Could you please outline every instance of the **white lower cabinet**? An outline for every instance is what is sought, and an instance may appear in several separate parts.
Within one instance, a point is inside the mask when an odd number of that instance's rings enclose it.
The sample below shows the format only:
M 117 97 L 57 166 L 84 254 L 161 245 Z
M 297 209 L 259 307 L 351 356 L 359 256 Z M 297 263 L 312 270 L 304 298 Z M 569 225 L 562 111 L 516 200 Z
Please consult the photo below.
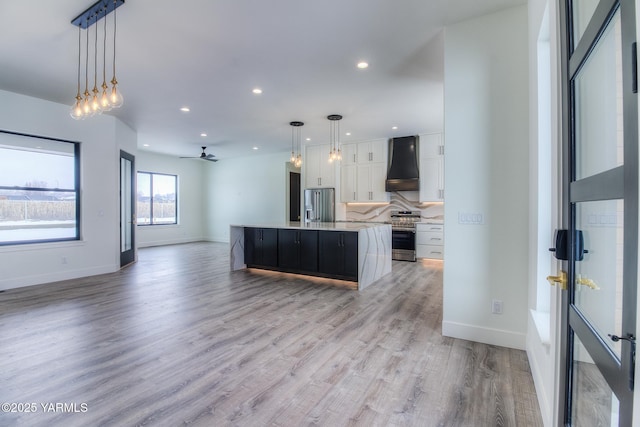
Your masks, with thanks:
M 442 224 L 418 223 L 416 231 L 416 257 L 419 258 L 443 259 L 444 251 L 444 227 Z

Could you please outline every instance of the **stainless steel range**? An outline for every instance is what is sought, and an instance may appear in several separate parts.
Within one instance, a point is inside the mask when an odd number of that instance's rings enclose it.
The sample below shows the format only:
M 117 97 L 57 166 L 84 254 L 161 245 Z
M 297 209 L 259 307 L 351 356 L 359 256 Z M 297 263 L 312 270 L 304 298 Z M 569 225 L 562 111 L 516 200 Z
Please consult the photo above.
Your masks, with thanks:
M 411 261 L 416 261 L 416 223 L 421 221 L 421 211 L 391 211 L 390 220 L 392 227 L 392 259 L 396 260 Z

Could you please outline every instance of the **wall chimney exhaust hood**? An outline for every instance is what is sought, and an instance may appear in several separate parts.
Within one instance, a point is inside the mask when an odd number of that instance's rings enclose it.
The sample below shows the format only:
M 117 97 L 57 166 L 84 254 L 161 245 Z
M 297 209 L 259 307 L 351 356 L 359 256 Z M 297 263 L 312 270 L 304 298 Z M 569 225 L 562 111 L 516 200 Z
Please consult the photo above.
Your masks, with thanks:
M 385 187 L 385 191 L 389 192 L 394 191 L 419 191 L 418 147 L 418 136 L 408 136 L 406 137 L 394 138 L 389 140 L 389 163 Z

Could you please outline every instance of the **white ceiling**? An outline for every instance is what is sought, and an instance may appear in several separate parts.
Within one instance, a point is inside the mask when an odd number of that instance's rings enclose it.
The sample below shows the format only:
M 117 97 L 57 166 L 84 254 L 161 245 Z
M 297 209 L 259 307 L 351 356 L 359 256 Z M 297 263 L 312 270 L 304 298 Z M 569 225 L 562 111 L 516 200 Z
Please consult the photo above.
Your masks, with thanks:
M 111 112 L 138 132 L 138 148 L 180 156 L 199 155 L 201 145 L 221 159 L 252 154 L 255 145 L 259 153 L 287 150 L 291 145 L 291 120 L 305 121 L 301 135 L 315 143 L 327 143 L 329 136 L 328 114 L 341 114 L 341 142 L 383 138 L 441 130 L 443 119 L 443 25 L 525 2 L 521 0 L 170 0 L 128 0 L 118 9 L 117 76 L 125 101 L 123 107 Z M 0 2 L 0 89 L 72 105 L 76 92 L 77 48 L 78 32 L 69 22 L 95 2 L 91 0 L 22 0 Z M 371 66 L 365 70 L 355 68 L 359 60 L 366 60 Z M 252 94 L 254 86 L 263 89 L 261 96 Z M 181 106 L 190 106 L 191 113 L 181 113 Z M 99 64 L 98 84 L 103 80 Z M 107 67 L 107 81 L 112 77 Z M 108 32 L 112 29 L 110 14 Z M 76 123 L 69 117 L 70 127 Z

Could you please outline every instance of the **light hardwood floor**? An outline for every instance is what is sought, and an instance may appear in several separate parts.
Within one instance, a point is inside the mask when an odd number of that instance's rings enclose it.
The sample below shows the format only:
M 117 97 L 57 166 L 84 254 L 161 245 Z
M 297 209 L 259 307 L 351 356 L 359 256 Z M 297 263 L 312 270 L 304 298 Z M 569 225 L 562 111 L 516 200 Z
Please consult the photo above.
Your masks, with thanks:
M 361 292 L 345 288 L 341 282 L 259 271 L 229 271 L 228 245 L 204 242 L 139 250 L 139 262 L 117 273 L 0 292 L 0 402 L 37 405 L 35 413 L 0 413 L 1 426 L 176 426 L 180 425 L 213 426 L 542 426 L 526 353 L 521 351 L 442 337 L 442 264 L 438 262 L 393 262 L 393 273 Z M 76 412 L 45 412 L 45 403 L 74 403 Z

